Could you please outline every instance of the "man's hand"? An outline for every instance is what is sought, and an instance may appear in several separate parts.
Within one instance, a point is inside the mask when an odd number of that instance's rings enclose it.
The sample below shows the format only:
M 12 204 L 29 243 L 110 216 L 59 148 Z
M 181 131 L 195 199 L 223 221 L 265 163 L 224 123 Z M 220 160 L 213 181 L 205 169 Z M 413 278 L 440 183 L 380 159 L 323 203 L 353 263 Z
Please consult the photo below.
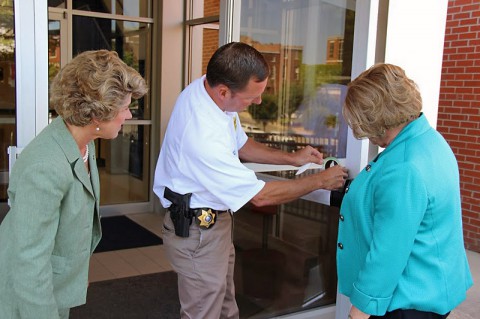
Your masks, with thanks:
M 316 174 L 323 179 L 323 184 L 322 188 L 327 190 L 331 190 L 338 189 L 342 188 L 348 176 L 348 170 L 344 167 L 340 165 L 336 165 Z
M 296 152 L 295 153 L 291 153 L 293 161 L 292 165 L 296 166 L 300 166 L 309 163 L 315 163 L 321 165 L 323 162 L 323 154 L 321 153 L 316 149 L 311 146 L 307 146 Z
M 339 165 L 337 165 L 318 173 L 301 177 L 296 179 L 284 180 L 276 180 L 266 182 L 264 187 L 251 199 L 251 203 L 257 206 L 276 205 L 286 203 L 299 198 L 313 191 L 320 189 L 332 190 L 342 188 L 348 175 L 347 173 L 347 169 Z

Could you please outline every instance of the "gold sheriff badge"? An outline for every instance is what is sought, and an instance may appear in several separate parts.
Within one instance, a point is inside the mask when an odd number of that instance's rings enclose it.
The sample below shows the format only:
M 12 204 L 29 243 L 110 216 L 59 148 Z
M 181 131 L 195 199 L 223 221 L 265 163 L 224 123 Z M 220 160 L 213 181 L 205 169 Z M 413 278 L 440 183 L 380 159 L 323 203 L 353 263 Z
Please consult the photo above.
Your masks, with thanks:
M 206 209 L 202 209 L 201 212 L 201 214 L 197 216 L 197 218 L 200 222 L 199 226 L 202 227 L 208 228 L 214 224 L 215 222 L 215 213 L 213 213 L 211 209 L 205 210 Z

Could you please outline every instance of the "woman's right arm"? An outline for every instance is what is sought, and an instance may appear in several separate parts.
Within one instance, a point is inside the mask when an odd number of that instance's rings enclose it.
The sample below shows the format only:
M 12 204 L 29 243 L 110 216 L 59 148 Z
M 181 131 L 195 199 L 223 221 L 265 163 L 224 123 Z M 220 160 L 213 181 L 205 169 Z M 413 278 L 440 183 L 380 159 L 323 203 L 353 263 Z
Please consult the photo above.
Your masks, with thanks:
M 13 275 L 13 286 L 21 317 L 49 318 L 58 318 L 58 310 L 53 291 L 53 274 L 51 262 L 51 258 L 60 217 L 60 205 L 68 183 L 67 179 L 58 172 L 59 168 L 54 166 L 50 163 L 39 163 L 24 167 L 21 171 L 17 171 L 18 175 L 14 201 L 12 205 L 13 222 L 14 228 L 12 242 L 14 251 L 13 265 L 12 269 L 16 269 Z

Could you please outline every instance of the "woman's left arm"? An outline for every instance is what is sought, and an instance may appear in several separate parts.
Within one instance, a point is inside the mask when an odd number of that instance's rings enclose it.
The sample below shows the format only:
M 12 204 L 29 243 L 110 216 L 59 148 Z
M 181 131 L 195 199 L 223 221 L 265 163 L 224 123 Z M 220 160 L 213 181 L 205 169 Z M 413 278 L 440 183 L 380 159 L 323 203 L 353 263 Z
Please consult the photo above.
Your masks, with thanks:
M 374 314 L 385 313 L 389 305 L 394 291 L 406 266 L 412 251 L 416 235 L 426 211 L 428 200 L 425 184 L 418 170 L 410 163 L 399 163 L 384 169 L 381 176 L 371 191 L 373 195 L 371 206 L 373 217 L 371 240 L 365 262 L 355 282 L 350 300 L 359 308 L 368 313 Z

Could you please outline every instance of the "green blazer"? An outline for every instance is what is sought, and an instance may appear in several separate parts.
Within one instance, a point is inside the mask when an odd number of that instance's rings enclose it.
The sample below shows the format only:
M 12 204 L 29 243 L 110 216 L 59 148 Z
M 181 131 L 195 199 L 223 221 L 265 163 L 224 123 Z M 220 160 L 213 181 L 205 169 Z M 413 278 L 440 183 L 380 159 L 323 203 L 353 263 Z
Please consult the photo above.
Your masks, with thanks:
M 59 317 L 58 309 L 71 308 L 85 303 L 88 283 L 89 259 L 101 237 L 101 229 L 99 215 L 99 177 L 96 163 L 94 142 L 89 143 L 89 157 L 90 177 L 85 167 L 76 143 L 67 128 L 62 118 L 58 117 L 27 145 L 16 161 L 11 174 L 8 193 L 12 205 L 0 227 L 0 319 L 20 318 L 53 319 Z

